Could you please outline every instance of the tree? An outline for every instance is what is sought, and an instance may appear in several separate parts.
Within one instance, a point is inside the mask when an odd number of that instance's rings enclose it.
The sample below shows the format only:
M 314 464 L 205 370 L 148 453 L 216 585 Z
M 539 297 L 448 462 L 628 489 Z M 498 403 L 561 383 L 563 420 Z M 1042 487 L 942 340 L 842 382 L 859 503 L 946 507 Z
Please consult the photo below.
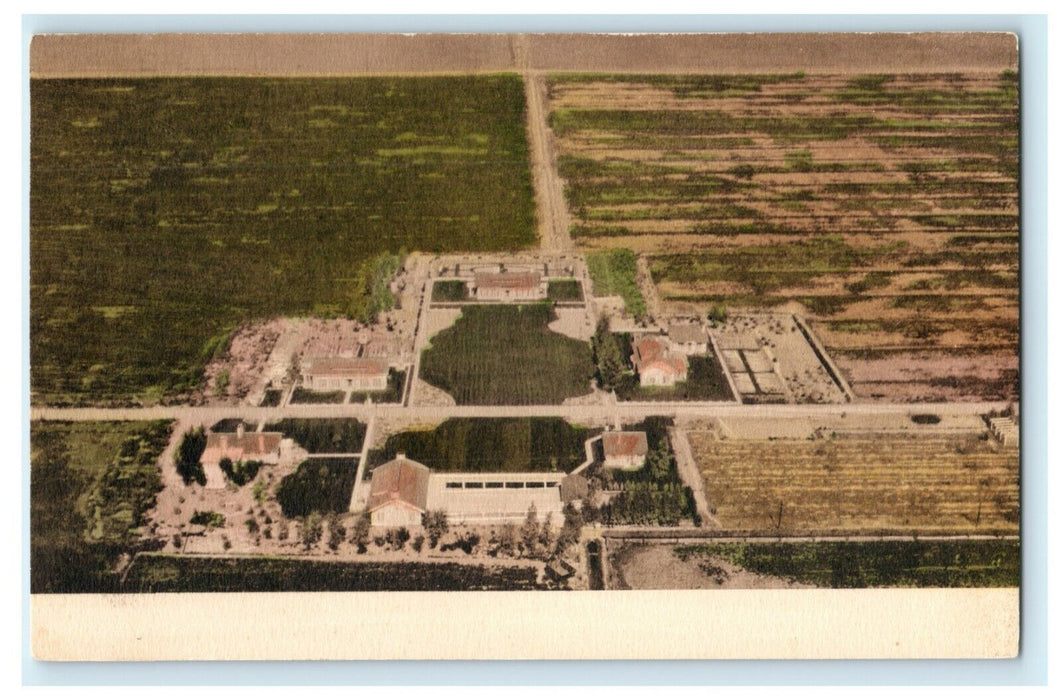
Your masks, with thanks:
M 549 551 L 552 545 L 553 536 L 552 527 L 552 514 L 548 512 L 543 520 L 539 534 L 539 543 L 545 551 Z
M 512 522 L 503 524 L 499 537 L 499 552 L 507 556 L 514 556 L 517 542 L 517 531 L 515 526 Z
M 430 547 L 435 548 L 443 535 L 449 532 L 449 526 L 447 514 L 445 510 L 429 510 L 424 513 L 422 517 L 422 524 L 428 534 Z
M 357 550 L 359 554 L 366 553 L 370 540 L 371 518 L 367 512 L 362 512 L 356 520 L 352 529 L 351 542 L 357 546 Z
M 320 541 L 323 533 L 323 518 L 319 512 L 315 511 L 302 520 L 300 531 L 300 536 L 302 545 L 308 550 Z
M 538 538 L 537 510 L 534 504 L 530 504 L 525 520 L 520 532 L 521 543 L 523 551 L 529 555 L 533 555 Z
M 333 551 L 337 550 L 339 546 L 346 537 L 346 529 L 341 520 L 339 514 L 335 513 L 330 515 L 328 522 L 329 534 L 329 539 L 328 546 Z
M 200 459 L 206 446 L 207 440 L 203 426 L 186 431 L 178 447 L 175 461 L 177 471 L 186 485 L 194 482 L 205 486 L 206 478 Z
M 624 375 L 628 369 L 621 347 L 615 336 L 610 332 L 607 318 L 603 318 L 599 321 L 592 340 L 592 348 L 597 370 L 597 377 L 600 387 L 607 391 L 611 390 L 621 383 Z

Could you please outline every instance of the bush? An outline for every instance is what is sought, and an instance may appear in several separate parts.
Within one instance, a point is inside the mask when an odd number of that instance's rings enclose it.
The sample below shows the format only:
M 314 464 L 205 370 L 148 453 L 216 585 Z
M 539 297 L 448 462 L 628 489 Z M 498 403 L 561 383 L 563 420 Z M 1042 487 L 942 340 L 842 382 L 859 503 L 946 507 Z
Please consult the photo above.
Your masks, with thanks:
M 202 525 L 212 529 L 225 526 L 225 518 L 222 514 L 212 511 L 202 511 L 196 510 L 189 522 L 194 525 Z
M 227 457 L 219 460 L 219 466 L 228 479 L 237 486 L 242 486 L 256 477 L 263 463 L 255 460 L 242 461 L 234 463 Z

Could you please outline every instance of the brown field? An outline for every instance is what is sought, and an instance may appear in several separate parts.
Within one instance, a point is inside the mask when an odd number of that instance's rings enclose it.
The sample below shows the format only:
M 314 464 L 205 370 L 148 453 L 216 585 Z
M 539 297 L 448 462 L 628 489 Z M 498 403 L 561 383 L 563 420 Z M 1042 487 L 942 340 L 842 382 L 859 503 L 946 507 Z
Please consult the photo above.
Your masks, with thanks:
M 707 497 L 721 529 L 762 534 L 806 535 L 895 533 L 1018 534 L 1019 452 L 973 436 L 857 438 L 844 436 L 818 440 L 718 440 L 709 432 L 690 432 L 689 439 L 699 468 L 704 476 Z
M 624 72 L 751 72 L 789 70 L 796 55 L 807 72 L 928 72 L 1017 68 L 1017 38 L 1005 33 L 757 34 L 733 34 L 659 34 L 655 35 L 583 34 L 355 34 L 266 34 L 40 35 L 31 43 L 30 66 L 33 77 L 189 75 L 352 75 L 394 73 L 476 72 L 515 70 L 570 70 Z
M 734 308 L 783 307 L 806 315 L 861 399 L 912 400 L 1012 399 L 1017 396 L 1018 336 L 1018 104 L 1016 75 L 1002 62 L 995 71 L 920 74 L 889 72 L 879 75 L 796 73 L 716 76 L 553 74 L 549 83 L 551 120 L 577 245 L 586 250 L 626 246 L 645 255 L 668 313 L 701 313 L 717 302 Z M 918 355 L 899 378 L 887 365 Z M 893 373 L 889 379 L 874 377 L 871 368 Z

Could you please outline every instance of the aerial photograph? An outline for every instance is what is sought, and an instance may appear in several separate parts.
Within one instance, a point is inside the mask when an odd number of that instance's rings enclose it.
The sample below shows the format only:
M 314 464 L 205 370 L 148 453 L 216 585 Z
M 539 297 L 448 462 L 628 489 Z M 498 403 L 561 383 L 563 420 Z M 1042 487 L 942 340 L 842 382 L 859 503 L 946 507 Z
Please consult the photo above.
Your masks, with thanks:
M 30 585 L 32 594 L 419 591 L 589 591 L 726 589 L 1016 588 L 1020 585 L 1019 148 L 1019 45 L 1013 33 L 820 35 L 319 35 L 296 61 L 276 36 L 227 50 L 232 35 L 44 35 L 31 46 L 29 203 Z

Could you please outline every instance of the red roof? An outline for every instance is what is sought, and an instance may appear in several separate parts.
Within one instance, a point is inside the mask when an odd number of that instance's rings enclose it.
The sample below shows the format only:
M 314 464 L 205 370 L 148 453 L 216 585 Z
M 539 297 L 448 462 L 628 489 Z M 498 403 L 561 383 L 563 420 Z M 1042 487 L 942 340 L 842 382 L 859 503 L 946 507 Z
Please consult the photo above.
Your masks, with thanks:
M 541 281 L 541 274 L 532 272 L 512 272 L 508 273 L 477 273 L 474 278 L 477 289 L 489 288 L 504 289 L 534 289 L 538 287 Z
M 639 368 L 639 373 L 644 374 L 653 370 L 657 370 L 669 375 L 677 377 L 687 374 L 687 364 L 685 358 L 681 357 L 667 357 L 643 363 Z
M 314 357 L 310 359 L 303 374 L 311 376 L 331 376 L 335 377 L 356 376 L 375 376 L 387 374 L 389 369 L 389 364 L 379 359 L 367 358 Z
M 218 464 L 222 458 L 227 458 L 234 462 L 238 462 L 246 460 L 257 460 L 276 452 L 283 437 L 281 433 L 248 432 L 241 435 L 234 433 L 211 433 L 207 435 L 207 444 L 200 461 L 206 464 Z
M 661 339 L 651 336 L 647 336 L 638 342 L 636 346 L 637 364 L 649 362 L 662 358 L 665 355 L 667 348 Z
M 400 457 L 375 468 L 372 473 L 371 486 L 368 502 L 368 508 L 370 512 L 387 505 L 407 505 L 422 511 L 426 510 L 428 486 L 430 471 L 427 467 L 411 460 Z
M 628 431 L 626 432 L 607 432 L 602 437 L 604 457 L 645 456 L 648 452 L 646 432 L 637 431 Z

